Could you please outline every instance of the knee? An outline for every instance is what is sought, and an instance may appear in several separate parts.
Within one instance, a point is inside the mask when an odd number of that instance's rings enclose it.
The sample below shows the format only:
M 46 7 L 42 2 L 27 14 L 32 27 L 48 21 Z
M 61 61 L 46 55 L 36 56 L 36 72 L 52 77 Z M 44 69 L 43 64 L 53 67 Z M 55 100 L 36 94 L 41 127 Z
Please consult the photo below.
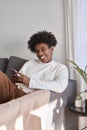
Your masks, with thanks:
M 1 70 L 0 73 L 0 75 L 3 75 L 4 74 Z
M 0 72 L 0 81 L 6 78 L 7 77 L 6 74 L 1 71 Z

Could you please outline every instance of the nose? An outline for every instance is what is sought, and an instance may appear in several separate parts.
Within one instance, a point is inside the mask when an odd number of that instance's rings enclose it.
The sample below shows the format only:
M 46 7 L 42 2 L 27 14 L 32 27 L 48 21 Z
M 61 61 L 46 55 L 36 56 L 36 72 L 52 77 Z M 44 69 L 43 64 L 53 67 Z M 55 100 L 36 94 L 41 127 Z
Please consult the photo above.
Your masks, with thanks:
M 39 57 L 40 56 L 44 54 L 43 53 L 40 49 L 38 52 Z

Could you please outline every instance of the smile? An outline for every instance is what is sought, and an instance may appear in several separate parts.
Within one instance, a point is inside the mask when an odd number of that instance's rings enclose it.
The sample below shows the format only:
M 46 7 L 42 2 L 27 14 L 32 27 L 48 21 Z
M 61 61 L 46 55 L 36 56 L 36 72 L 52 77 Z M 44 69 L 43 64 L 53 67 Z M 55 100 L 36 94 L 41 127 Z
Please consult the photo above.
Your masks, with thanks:
M 41 56 L 40 59 L 44 59 L 45 57 L 46 56 Z

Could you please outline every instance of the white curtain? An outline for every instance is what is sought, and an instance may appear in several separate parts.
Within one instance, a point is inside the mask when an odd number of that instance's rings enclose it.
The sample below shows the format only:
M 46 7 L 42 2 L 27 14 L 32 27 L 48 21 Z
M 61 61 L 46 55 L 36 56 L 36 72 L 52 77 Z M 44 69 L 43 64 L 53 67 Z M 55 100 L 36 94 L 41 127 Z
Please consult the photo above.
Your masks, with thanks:
M 87 51 L 87 25 L 86 27 L 87 19 L 87 9 L 86 4 L 87 6 L 87 0 L 66 0 L 64 1 L 65 9 L 65 29 L 66 45 L 66 51 L 67 59 L 71 60 L 78 64 L 82 69 L 84 69 L 86 64 L 87 64 L 87 57 L 86 59 Z M 85 89 L 85 87 L 84 83 L 82 79 L 78 74 L 79 73 L 75 73 L 76 71 L 75 72 L 72 66 L 74 66 L 71 63 L 67 62 L 67 65 L 69 69 L 69 78 L 71 79 L 75 79 L 79 82 L 77 82 L 78 86 L 78 91 L 81 91 Z
M 77 39 L 78 37 L 77 42 L 78 40 L 77 44 L 77 48 L 78 46 L 77 51 L 77 62 L 79 66 L 83 69 L 85 69 L 85 67 L 87 64 L 87 56 L 86 58 L 87 54 L 87 0 L 77 0 L 77 21 L 78 19 L 77 24 L 78 22 L 77 26 L 78 24 L 77 28 L 77 32 L 78 36 Z M 87 85 L 83 83 L 85 82 L 80 78 L 80 89 L 81 91 L 87 89 Z
M 67 59 L 69 59 L 75 62 L 83 69 L 85 68 L 85 65 L 87 65 L 87 56 L 86 58 L 87 54 L 87 0 L 64 0 L 65 12 L 65 27 L 66 43 L 66 51 Z M 71 65 L 67 62 L 67 63 L 69 70 L 70 74 L 70 78 L 73 79 L 75 78 L 77 81 L 77 86 L 78 84 L 77 92 L 82 91 L 86 89 L 87 89 L 87 85 L 85 85 L 82 79 L 77 72 L 75 76 L 75 74 L 72 68 L 71 69 Z M 86 117 L 84 118 L 79 118 L 78 123 L 78 125 L 79 129 L 80 129 L 87 124 L 85 121 Z
M 76 12 L 76 4 L 77 6 L 76 0 L 64 0 L 65 14 L 65 30 L 66 44 L 66 51 L 67 59 L 74 61 L 75 61 L 76 47 L 75 49 L 76 45 L 76 39 L 77 41 L 76 36 L 77 35 L 76 30 L 77 22 L 76 17 L 77 19 Z M 69 69 L 69 77 L 70 79 L 74 79 L 75 77 L 74 71 L 75 70 L 71 69 L 71 65 L 67 60 L 67 65 Z
M 87 65 L 87 56 L 86 58 L 87 54 L 87 0 L 77 0 L 77 24 L 78 22 L 77 31 L 78 36 L 77 39 L 77 53 L 76 58 L 77 56 L 77 62 L 79 66 L 83 69 L 85 68 L 85 65 Z M 83 90 L 87 89 L 87 84 L 85 84 L 83 80 L 80 78 L 78 78 L 78 81 L 79 85 L 78 83 L 79 89 L 79 91 L 83 91 Z M 86 123 L 87 117 L 83 118 L 85 117 L 80 117 L 78 121 L 79 125 L 79 129 L 84 128 L 82 127 L 86 126 L 87 122 Z
M 78 35 L 78 54 L 77 55 L 78 59 L 77 60 L 79 65 L 84 69 L 86 64 L 87 64 L 87 56 L 86 58 L 87 54 L 87 0 L 77 0 L 77 4 L 78 2 L 77 7 L 77 14 L 78 18 L 77 16 L 78 22 L 78 28 L 77 29 L 78 33 L 77 31 Z

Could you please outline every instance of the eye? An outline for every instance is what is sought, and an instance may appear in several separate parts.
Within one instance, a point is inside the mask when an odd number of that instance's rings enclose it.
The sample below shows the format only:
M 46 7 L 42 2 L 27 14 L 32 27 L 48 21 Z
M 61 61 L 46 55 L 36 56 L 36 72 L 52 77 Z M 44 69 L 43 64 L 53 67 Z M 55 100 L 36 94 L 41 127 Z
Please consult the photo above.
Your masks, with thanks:
M 34 51 L 38 54 L 39 52 L 39 50 Z
M 45 46 L 43 49 L 42 47 L 42 51 L 45 51 L 46 50 Z

